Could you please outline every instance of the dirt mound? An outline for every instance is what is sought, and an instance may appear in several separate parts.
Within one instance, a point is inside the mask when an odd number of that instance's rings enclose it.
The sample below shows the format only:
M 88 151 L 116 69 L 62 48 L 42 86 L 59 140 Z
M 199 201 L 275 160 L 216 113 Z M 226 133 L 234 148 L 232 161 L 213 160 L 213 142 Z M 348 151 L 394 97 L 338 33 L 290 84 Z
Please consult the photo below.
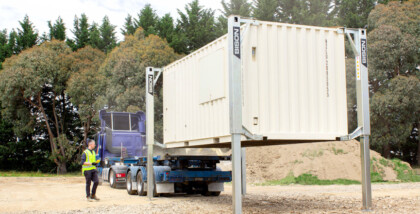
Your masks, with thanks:
M 314 143 L 287 145 L 259 147 L 251 147 L 246 149 L 247 181 L 251 183 L 260 183 L 269 180 L 279 180 L 287 176 L 292 173 L 296 177 L 302 174 L 307 173 L 318 176 L 319 179 L 326 179 L 331 180 L 340 178 L 361 181 L 361 175 L 360 142 L 353 140 L 351 141 L 343 141 Z M 397 175 L 392 165 L 385 166 L 378 163 L 382 158 L 380 154 L 371 150 L 371 159 L 375 160 L 372 165 L 372 170 L 379 173 L 384 180 L 393 181 L 397 179 Z M 230 169 L 229 163 L 222 163 L 221 165 L 224 170 Z

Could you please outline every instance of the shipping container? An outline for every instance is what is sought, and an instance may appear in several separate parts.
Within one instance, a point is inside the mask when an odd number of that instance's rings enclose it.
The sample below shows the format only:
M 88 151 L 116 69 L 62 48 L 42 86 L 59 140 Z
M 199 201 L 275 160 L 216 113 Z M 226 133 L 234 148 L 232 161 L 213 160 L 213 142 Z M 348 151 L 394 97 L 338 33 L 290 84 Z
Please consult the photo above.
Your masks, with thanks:
M 333 140 L 348 133 L 347 126 L 347 110 L 344 35 L 338 28 L 328 28 L 268 22 L 259 22 L 259 25 L 242 25 L 242 53 L 242 116 L 243 126 L 253 134 L 261 135 L 265 138 L 258 145 L 285 143 Z M 164 143 L 169 147 L 205 147 L 230 146 L 229 105 L 228 47 L 227 34 L 183 58 L 164 67 L 163 73 Z

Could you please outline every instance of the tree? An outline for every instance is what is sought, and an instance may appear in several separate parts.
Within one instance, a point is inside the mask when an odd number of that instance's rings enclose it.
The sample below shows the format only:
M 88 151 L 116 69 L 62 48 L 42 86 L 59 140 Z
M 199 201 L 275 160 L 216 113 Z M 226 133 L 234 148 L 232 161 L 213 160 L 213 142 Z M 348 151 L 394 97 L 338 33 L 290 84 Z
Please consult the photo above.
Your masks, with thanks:
M 419 125 L 419 118 L 418 113 L 420 109 L 417 99 L 419 88 L 418 84 L 420 75 L 417 67 L 419 64 L 419 53 L 420 41 L 418 38 L 418 32 L 420 32 L 420 20 L 417 13 L 420 9 L 420 4 L 416 1 L 401 2 L 393 1 L 386 5 L 378 4 L 369 16 L 368 21 L 370 31 L 368 35 L 369 65 L 369 79 L 373 95 L 371 104 L 372 132 L 372 146 L 377 149 L 386 157 L 391 157 L 391 150 L 398 154 L 405 150 L 406 145 L 412 129 L 415 124 Z M 418 151 L 410 151 L 414 154 L 420 151 L 420 142 L 418 142 Z M 417 157 L 418 164 L 420 164 L 420 156 Z
M 20 129 L 23 132 L 29 133 L 34 131 L 34 123 L 39 125 L 44 124 L 47 131 L 50 144 L 51 154 L 51 158 L 57 166 L 57 173 L 62 174 L 66 173 L 67 169 L 66 165 L 73 155 L 75 151 L 75 146 L 74 142 L 69 141 L 65 126 L 66 118 L 64 118 L 66 108 L 73 109 L 72 105 L 66 102 L 67 97 L 63 96 L 66 83 L 70 75 L 70 65 L 72 64 L 68 57 L 71 53 L 70 48 L 63 42 L 54 40 L 34 47 L 23 52 L 16 57 L 6 60 L 4 71 L 0 75 L 0 100 L 4 109 L 2 113 L 17 124 L 16 128 Z
M 168 13 L 163 16 L 163 17 L 159 19 L 156 29 L 158 33 L 158 36 L 162 38 L 162 39 L 166 39 L 168 43 L 171 43 L 172 41 L 172 37 L 174 33 L 174 21 L 172 17 L 171 17 L 169 13 Z
M 223 10 L 221 11 L 224 17 L 226 18 L 231 15 L 238 15 L 246 17 L 250 17 L 251 15 L 252 7 L 252 3 L 249 3 L 248 0 L 229 0 L 229 3 L 225 2 L 225 0 L 222 0 L 221 5 L 222 3 Z
M 98 27 L 98 24 L 94 22 L 93 22 L 89 30 L 89 45 L 94 48 L 98 48 L 98 49 L 102 47 L 102 44 L 101 33 Z
M 83 131 L 83 141 L 85 144 L 92 129 L 96 124 L 94 120 L 96 113 L 103 107 L 103 103 L 101 103 L 99 97 L 104 96 L 106 89 L 106 82 L 104 74 L 98 70 L 99 68 L 105 58 L 105 54 L 99 50 L 88 46 L 84 48 L 80 49 L 72 54 L 73 60 L 73 65 L 71 68 L 72 74 L 67 84 L 66 92 L 70 97 L 70 101 L 74 104 L 77 109 L 78 114 L 82 123 Z
M 168 43 L 155 35 L 150 35 L 146 38 L 141 27 L 139 28 L 134 35 L 128 35 L 124 41 L 109 54 L 101 68 L 101 72 L 104 72 L 107 82 L 106 96 L 105 97 L 108 108 L 115 111 L 127 111 L 132 112 L 140 110 L 145 110 L 145 69 L 147 66 L 162 67 L 179 58 L 169 46 Z M 161 81 L 158 81 L 157 91 L 155 99 L 157 103 L 155 109 L 156 129 L 156 140 L 162 140 L 162 108 L 157 107 L 162 102 L 162 98 L 159 92 L 161 89 Z
M 214 11 L 210 9 L 203 9 L 203 6 L 200 6 L 198 0 L 194 0 L 185 6 L 185 13 L 179 10 L 178 11 L 179 16 L 177 30 L 176 29 L 177 35 L 174 40 L 181 43 L 181 45 L 185 45 L 186 50 L 185 53 L 189 53 L 207 44 L 217 38 L 217 32 L 215 28 Z
M 260 20 L 269 21 L 276 21 L 279 19 L 276 17 L 276 13 L 278 6 L 278 1 L 276 0 L 254 0 L 255 10 L 254 8 L 253 15 L 254 17 Z
M 8 42 L 7 35 L 7 30 L 5 29 L 2 31 L 0 31 L 0 71 L 2 68 L 2 63 L 5 59 L 7 56 L 7 40 Z
M 72 47 L 73 51 L 85 47 L 89 42 L 89 28 L 88 19 L 86 15 L 84 14 L 83 13 L 79 19 L 76 15 L 74 21 L 74 30 L 72 30 L 72 34 L 73 33 L 75 38 L 74 40 L 70 40 L 68 44 Z
M 239 15 L 245 17 L 250 17 L 253 7 L 252 8 L 252 3 L 248 2 L 248 0 L 229 0 L 229 2 L 225 2 L 225 0 L 222 0 L 221 5 L 222 3 L 223 10 L 221 10 L 222 14 L 222 15 L 217 18 L 216 26 L 217 32 L 218 30 L 217 35 L 220 36 L 227 33 L 227 17 L 231 15 Z
M 387 87 L 382 87 L 372 98 L 371 104 L 372 124 L 372 133 L 373 145 L 382 150 L 385 157 L 390 158 L 391 156 L 390 150 L 400 151 L 406 142 L 411 133 L 414 124 L 418 124 L 420 120 L 420 100 L 417 99 L 420 89 L 420 82 L 418 78 L 414 76 L 405 77 L 400 75 L 394 78 L 388 82 Z M 416 153 L 418 151 L 411 151 L 412 153 Z
M 115 34 L 116 34 L 115 30 L 115 26 L 111 24 L 108 17 L 106 15 L 103 19 L 102 24 L 99 29 L 101 37 L 101 41 L 99 49 L 106 53 L 107 53 L 113 49 L 116 45 L 116 38 Z
M 9 34 L 8 42 L 7 47 L 7 55 L 5 56 L 9 57 L 13 55 L 13 54 L 17 54 L 20 53 L 20 47 L 19 49 L 17 42 L 18 38 L 18 34 L 13 28 L 12 30 Z
M 366 28 L 367 24 L 367 20 L 370 12 L 375 6 L 376 0 L 338 0 L 337 3 L 337 10 L 338 22 L 341 26 L 345 26 L 349 28 Z
M 138 20 L 136 20 L 136 30 L 138 27 L 142 27 L 144 31 L 145 36 L 147 36 L 150 34 L 157 34 L 156 30 L 156 26 L 158 22 L 158 17 L 156 13 L 152 8 L 150 4 L 146 4 L 144 8 L 142 9 L 138 15 Z
M 18 33 L 17 42 L 18 50 L 21 51 L 31 47 L 37 44 L 38 38 L 38 34 L 34 28 L 33 24 L 30 21 L 28 16 L 26 14 L 23 21 L 19 21 L 19 22 L 21 29 L 18 29 Z
M 135 23 L 131 15 L 129 13 L 128 15 L 125 19 L 125 23 L 122 29 L 121 28 L 121 32 L 124 36 L 129 35 L 133 35 L 135 33 L 136 27 Z
M 66 39 L 66 30 L 65 25 L 61 17 L 58 17 L 58 18 L 53 25 L 50 20 L 49 22 L 48 20 L 49 34 L 49 40 L 55 39 L 63 41 Z
M 282 23 L 283 22 L 295 24 L 300 24 L 322 26 L 329 26 L 335 24 L 334 20 L 336 16 L 336 7 L 335 0 L 279 0 L 279 5 L 277 15 Z

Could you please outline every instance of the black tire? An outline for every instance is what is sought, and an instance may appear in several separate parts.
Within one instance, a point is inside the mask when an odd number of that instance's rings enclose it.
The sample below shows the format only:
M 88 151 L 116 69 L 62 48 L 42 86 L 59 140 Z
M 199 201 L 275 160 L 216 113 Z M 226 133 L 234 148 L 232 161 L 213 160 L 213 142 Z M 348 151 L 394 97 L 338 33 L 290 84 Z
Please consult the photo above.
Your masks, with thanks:
M 221 191 L 216 191 L 218 192 L 211 192 L 211 195 L 214 196 L 219 196 L 221 193 Z
M 145 191 L 145 187 L 142 177 L 142 173 L 140 170 L 137 175 L 137 194 L 140 196 L 146 196 L 147 194 L 146 189 Z
M 129 195 L 133 195 L 137 194 L 137 191 L 135 190 L 133 190 L 132 185 L 131 172 L 130 170 L 127 174 L 126 184 L 126 188 Z
M 109 179 L 110 187 L 112 188 L 116 188 L 117 185 L 116 180 L 116 176 L 115 172 L 111 169 L 109 175 Z

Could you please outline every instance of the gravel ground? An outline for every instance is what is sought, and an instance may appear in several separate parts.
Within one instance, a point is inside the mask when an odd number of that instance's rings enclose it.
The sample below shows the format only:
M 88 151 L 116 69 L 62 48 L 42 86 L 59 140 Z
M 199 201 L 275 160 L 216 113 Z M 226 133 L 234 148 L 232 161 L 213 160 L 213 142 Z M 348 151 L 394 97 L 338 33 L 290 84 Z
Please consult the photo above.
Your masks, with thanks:
M 7 213 L 172 213 L 195 213 L 199 214 L 210 213 L 231 213 L 231 185 L 225 185 L 225 191 L 218 197 L 204 197 L 200 195 L 179 195 L 156 198 L 150 201 L 146 197 L 132 196 L 128 195 L 125 190 L 118 190 L 112 189 L 107 185 L 100 186 L 97 193 L 101 198 L 101 202 L 85 202 L 83 195 L 83 178 L 66 178 L 62 180 L 55 178 L 0 178 L 0 213 Z M 248 186 L 246 195 L 243 199 L 243 213 L 362 213 L 361 206 L 361 185 L 304 186 L 300 185 L 290 185 L 288 186 Z M 373 193 L 373 213 L 420 213 L 420 183 L 403 183 L 401 184 L 376 184 L 372 185 Z

